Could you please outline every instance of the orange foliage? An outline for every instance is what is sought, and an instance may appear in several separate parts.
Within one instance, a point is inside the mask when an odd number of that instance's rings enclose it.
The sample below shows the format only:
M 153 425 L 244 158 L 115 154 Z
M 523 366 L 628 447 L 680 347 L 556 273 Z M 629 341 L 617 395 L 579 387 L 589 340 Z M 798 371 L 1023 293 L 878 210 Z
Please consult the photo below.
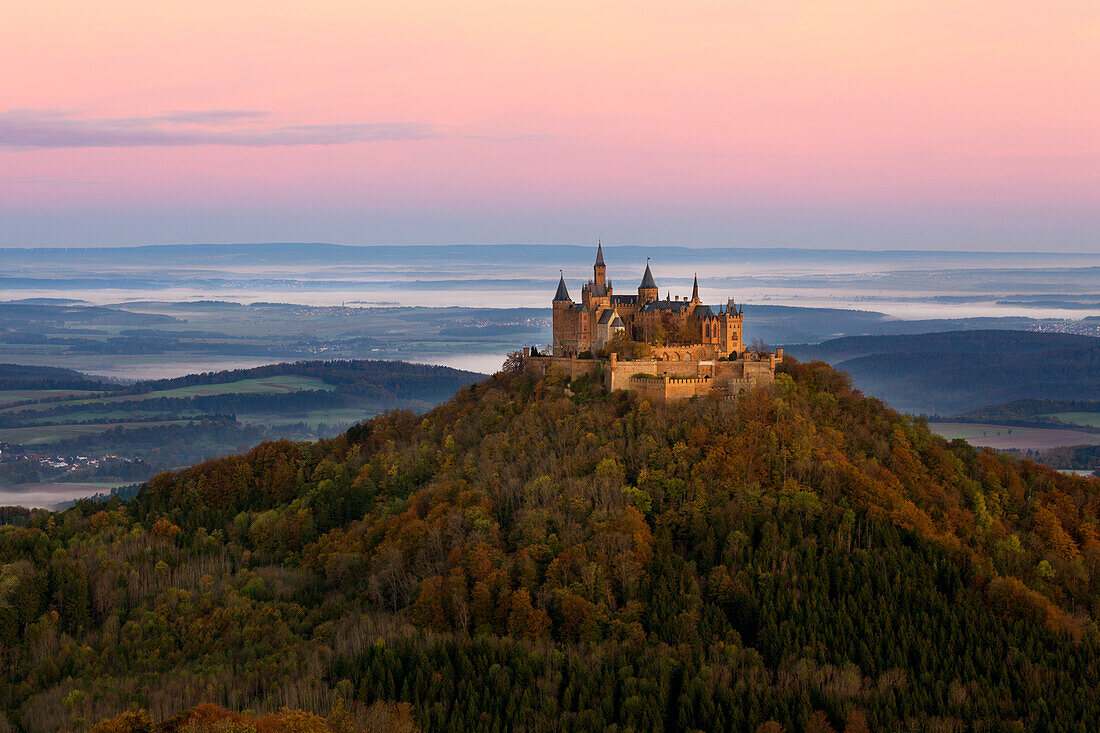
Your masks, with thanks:
M 355 716 L 340 710 L 327 718 L 305 711 L 284 709 L 276 713 L 259 716 L 233 712 L 212 704 L 203 703 L 159 723 L 154 722 L 145 711 L 128 712 L 95 724 L 91 733 L 242 733 L 246 732 L 259 733 L 413 733 L 416 729 L 411 713 L 411 708 L 406 702 L 392 705 L 377 704 Z

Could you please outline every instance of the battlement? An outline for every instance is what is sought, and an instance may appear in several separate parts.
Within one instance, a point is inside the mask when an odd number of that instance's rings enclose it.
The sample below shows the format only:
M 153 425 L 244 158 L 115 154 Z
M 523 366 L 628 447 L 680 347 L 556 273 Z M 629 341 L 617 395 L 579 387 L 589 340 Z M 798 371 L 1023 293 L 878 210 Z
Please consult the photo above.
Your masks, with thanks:
M 776 367 L 783 359 L 782 351 L 753 358 L 734 360 L 693 360 L 649 359 L 622 361 L 613 353 L 607 358 L 587 358 L 551 356 L 530 356 L 530 349 L 524 349 L 525 367 L 528 372 L 542 376 L 555 370 L 573 379 L 588 375 L 602 375 L 603 385 L 608 391 L 623 390 L 636 392 L 657 403 L 663 403 L 700 396 L 708 396 L 717 399 L 733 399 L 739 394 L 753 387 L 773 382 Z
M 632 382 L 650 383 L 683 384 L 709 384 L 711 379 L 709 376 L 697 377 L 671 377 L 666 374 L 662 376 L 645 376 L 636 374 L 630 378 Z

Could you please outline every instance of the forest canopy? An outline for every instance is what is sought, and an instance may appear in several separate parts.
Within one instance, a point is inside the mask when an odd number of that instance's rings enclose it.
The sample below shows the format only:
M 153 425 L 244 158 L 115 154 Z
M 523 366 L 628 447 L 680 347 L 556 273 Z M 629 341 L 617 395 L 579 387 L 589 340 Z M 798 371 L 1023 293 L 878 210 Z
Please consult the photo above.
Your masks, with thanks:
M 154 477 L 131 502 L 83 503 L 64 513 L 35 512 L 0 530 L 0 710 L 14 730 L 80 730 L 130 710 L 160 722 L 202 703 L 269 716 L 289 707 L 322 716 L 404 710 L 423 729 L 848 731 L 953 728 L 1096 730 L 1100 705 L 1092 691 L 1100 680 L 1099 483 L 934 436 L 923 423 L 862 395 L 828 365 L 786 360 L 773 384 L 729 401 L 698 399 L 665 407 L 558 375 L 498 374 L 426 414 L 392 411 L 317 443 L 267 442 L 247 453 Z

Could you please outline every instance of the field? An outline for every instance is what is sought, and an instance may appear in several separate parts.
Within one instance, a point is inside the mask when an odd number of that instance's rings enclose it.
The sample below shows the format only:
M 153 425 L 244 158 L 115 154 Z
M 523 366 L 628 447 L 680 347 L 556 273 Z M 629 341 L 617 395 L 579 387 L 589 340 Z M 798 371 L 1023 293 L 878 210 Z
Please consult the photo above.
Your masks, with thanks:
M 0 407 L 23 401 L 45 399 L 58 399 L 66 397 L 86 397 L 93 396 L 99 393 L 92 391 L 56 389 L 28 389 L 26 390 L 8 390 L 0 391 Z
M 309 390 L 333 391 L 335 387 L 316 377 L 289 375 L 276 375 L 271 377 L 241 380 L 217 384 L 195 385 L 131 395 L 120 395 L 101 397 L 83 397 L 67 400 L 61 400 L 35 405 L 10 407 L 0 410 L 0 412 L 13 412 L 30 410 L 45 411 L 60 407 L 70 407 L 84 405 L 131 402 L 162 398 L 187 398 L 205 396 L 232 394 L 285 394 L 298 391 Z M 73 392 L 58 390 L 60 397 Z M 0 397 L 10 394 L 13 392 L 2 391 Z M 86 395 L 95 395 L 100 393 L 90 392 Z
M 14 428 L 0 429 L 0 443 L 11 443 L 23 445 L 38 445 L 100 433 L 115 428 L 143 428 L 187 424 L 187 420 L 166 420 L 146 422 L 124 422 L 93 424 L 41 425 Z
M 948 439 L 960 438 L 975 446 L 988 447 L 1000 450 L 1030 450 L 1041 451 L 1059 447 L 1075 445 L 1100 445 L 1100 434 L 1074 430 L 1018 427 L 1014 426 L 980 423 L 963 423 L 937 422 L 928 424 L 932 431 Z
M 1053 413 L 1046 416 L 1053 417 L 1067 423 L 1075 424 L 1094 427 L 1100 427 L 1100 412 L 1065 412 L 1061 413 Z
M 111 388 L 110 384 L 63 375 L 72 382 L 37 382 L 56 389 L 52 392 L 0 390 L 10 398 L 0 408 L 0 488 L 59 483 L 58 492 L 74 491 L 66 482 L 122 481 L 127 485 L 139 483 L 160 472 L 247 450 L 265 440 L 310 440 L 337 435 L 351 425 L 389 409 L 425 410 L 479 378 L 476 374 L 393 361 L 314 360 L 222 373 L 197 374 L 173 381 L 139 383 L 134 387 Z M 7 503 L 39 502 L 43 506 L 54 503 L 38 486 L 28 494 Z M 8 384 L 13 387 L 27 387 L 13 381 L 19 372 L 11 368 Z M 35 398 L 48 400 L 21 405 L 14 400 Z M 78 393 L 60 387 L 97 389 Z M 76 489 L 77 494 L 95 493 Z
M 104 400 L 109 402 L 158 398 L 183 398 L 227 394 L 280 394 L 304 390 L 319 390 L 330 391 L 336 388 L 317 377 L 290 375 L 277 375 L 271 377 L 241 380 L 219 384 L 196 385 L 135 395 L 108 398 Z
M 282 424 L 302 422 L 314 430 L 318 424 L 335 425 L 351 425 L 369 419 L 377 412 L 360 408 L 312 410 L 302 413 L 283 413 L 276 415 L 252 414 L 238 414 L 238 419 L 244 424 L 268 427 Z
M 45 508 L 49 509 L 73 500 L 101 493 L 106 495 L 111 489 L 128 484 L 117 482 L 45 482 L 22 484 L 0 488 L 0 506 L 19 506 Z

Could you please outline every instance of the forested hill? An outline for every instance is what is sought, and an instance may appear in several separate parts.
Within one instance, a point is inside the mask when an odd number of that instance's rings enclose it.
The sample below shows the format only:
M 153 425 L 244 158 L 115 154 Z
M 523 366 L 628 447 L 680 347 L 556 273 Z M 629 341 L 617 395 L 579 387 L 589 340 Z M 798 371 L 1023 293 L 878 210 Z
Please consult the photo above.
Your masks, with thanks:
M 917 413 L 951 415 L 1022 398 L 1057 400 L 1090 400 L 1100 393 L 1100 339 L 1087 336 L 1019 331 L 984 331 L 978 330 L 891 336 L 863 336 L 839 338 L 812 345 L 801 344 L 785 347 L 790 354 L 801 359 L 822 359 L 851 374 L 857 387 L 880 398 L 899 410 Z
M 251 452 L 154 478 L 130 504 L 81 505 L 63 514 L 39 513 L 0 531 L 0 707 L 13 729 L 77 730 L 131 708 L 148 711 L 104 724 L 100 731 L 138 731 L 202 702 L 261 715 L 290 706 L 336 719 L 372 715 L 372 730 L 397 730 L 412 718 L 424 730 L 736 730 L 740 731 L 1019 730 L 1093 731 L 1100 728 L 1100 644 L 1095 618 L 1100 614 L 1100 484 L 938 438 L 917 422 L 853 391 L 844 376 L 825 365 L 785 362 L 774 386 L 743 394 L 736 403 L 699 400 L 661 408 L 627 393 L 606 394 L 592 383 L 505 373 L 470 387 L 427 415 L 391 412 L 320 443 L 268 443 Z
M 0 363 L 0 390 L 47 390 L 51 389 L 66 390 L 91 390 L 112 389 L 118 386 L 73 370 L 61 368 Z
M 449 399 L 458 387 L 479 381 L 484 375 L 443 366 L 388 360 L 338 360 L 285 362 L 250 368 L 198 373 L 167 379 L 142 381 L 118 392 L 122 394 L 141 394 L 204 385 L 226 384 L 243 380 L 262 379 L 288 375 L 317 378 L 337 387 L 337 391 L 352 391 L 358 393 L 374 393 L 379 398 L 388 397 L 414 401 L 429 405 Z

